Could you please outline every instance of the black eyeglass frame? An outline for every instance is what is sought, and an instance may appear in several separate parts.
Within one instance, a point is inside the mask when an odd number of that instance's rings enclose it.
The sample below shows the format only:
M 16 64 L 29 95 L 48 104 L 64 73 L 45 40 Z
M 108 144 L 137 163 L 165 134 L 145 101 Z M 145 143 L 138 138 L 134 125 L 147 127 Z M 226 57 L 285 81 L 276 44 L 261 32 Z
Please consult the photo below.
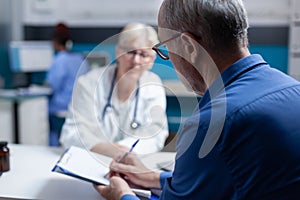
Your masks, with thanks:
M 181 34 L 182 33 L 178 33 L 176 34 L 170 38 L 164 41 L 160 42 L 154 46 L 152 47 L 152 51 L 153 50 L 164 60 L 169 60 L 169 56 L 164 54 L 164 53 L 160 51 L 159 47 L 164 44 L 180 36 Z

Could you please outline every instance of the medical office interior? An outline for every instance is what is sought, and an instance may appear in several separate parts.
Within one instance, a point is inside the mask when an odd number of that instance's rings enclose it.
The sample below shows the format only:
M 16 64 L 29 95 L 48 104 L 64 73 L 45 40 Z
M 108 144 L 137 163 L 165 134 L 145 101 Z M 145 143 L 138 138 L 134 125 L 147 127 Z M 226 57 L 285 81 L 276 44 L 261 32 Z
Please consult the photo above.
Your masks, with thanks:
M 88 62 L 91 68 L 105 67 L 109 64 L 115 62 L 115 45 L 114 41 L 104 42 L 109 38 L 119 33 L 125 24 L 132 22 L 142 22 L 157 27 L 157 13 L 162 0 L 0 0 L 0 141 L 5 141 L 12 145 L 29 145 L 49 147 L 49 134 L 48 101 L 52 91 L 44 85 L 46 73 L 55 54 L 51 41 L 53 30 L 57 23 L 64 22 L 69 26 L 73 40 L 72 51 L 82 54 Z M 248 13 L 250 25 L 249 32 L 249 45 L 251 53 L 260 53 L 271 66 L 300 80 L 300 0 L 244 0 Z M 169 137 L 166 142 L 172 144 L 166 146 L 165 151 L 175 151 L 176 133 L 186 118 L 192 113 L 195 106 L 201 98 L 193 93 L 186 90 L 180 82 L 170 61 L 163 60 L 157 56 L 152 71 L 160 77 L 166 90 L 167 108 L 166 112 L 168 121 Z M 32 196 L 28 195 L 25 187 L 21 196 L 31 198 L 43 198 L 49 196 L 55 183 L 51 182 L 49 191 L 44 191 Z M 76 193 L 79 200 L 90 196 L 79 196 L 78 191 L 74 191 L 74 197 Z M 47 150 L 42 149 L 39 158 L 43 159 L 42 152 Z M 0 191 L 3 184 L 0 177 Z M 37 191 L 42 185 L 36 185 Z M 17 166 L 11 166 L 11 173 L 13 173 L 12 168 Z M 57 158 L 50 154 L 51 158 Z M 12 183 L 15 178 L 11 178 Z M 8 195 L 9 191 L 3 195 Z

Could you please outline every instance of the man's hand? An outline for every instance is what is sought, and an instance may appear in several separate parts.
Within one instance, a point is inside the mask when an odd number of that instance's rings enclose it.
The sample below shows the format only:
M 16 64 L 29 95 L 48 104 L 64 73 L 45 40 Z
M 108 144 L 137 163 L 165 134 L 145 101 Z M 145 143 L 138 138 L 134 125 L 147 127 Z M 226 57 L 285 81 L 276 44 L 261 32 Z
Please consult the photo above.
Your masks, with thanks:
M 94 185 L 95 188 L 105 199 L 110 200 L 117 200 L 121 199 L 122 196 L 126 194 L 130 194 L 135 195 L 131 190 L 127 183 L 121 178 L 116 176 L 112 176 L 110 180 L 110 185 L 106 186 L 100 185 Z
M 160 183 L 160 174 L 156 172 L 149 170 L 140 160 L 134 153 L 130 153 L 123 161 L 123 163 L 119 163 L 115 161 L 111 162 L 110 168 L 112 175 L 119 174 L 127 181 L 132 183 L 135 185 L 140 186 L 144 188 L 161 188 Z

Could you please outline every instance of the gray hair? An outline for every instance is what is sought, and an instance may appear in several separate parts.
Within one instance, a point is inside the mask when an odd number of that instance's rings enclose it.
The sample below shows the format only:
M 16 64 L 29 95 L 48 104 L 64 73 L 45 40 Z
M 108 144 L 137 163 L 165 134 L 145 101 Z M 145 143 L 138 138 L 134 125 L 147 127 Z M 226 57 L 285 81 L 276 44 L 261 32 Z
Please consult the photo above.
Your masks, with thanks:
M 134 23 L 130 23 L 128 24 L 124 27 L 119 35 L 118 41 L 117 45 L 124 47 L 128 46 L 131 43 L 135 41 L 145 41 L 147 46 L 140 48 L 150 48 L 159 42 L 156 30 L 152 27 L 148 25 L 142 23 L 138 23 L 136 22 Z
M 162 6 L 163 12 L 161 12 L 160 17 L 162 21 L 163 28 L 167 28 L 181 32 L 188 32 L 203 40 L 208 42 L 209 48 L 217 50 L 223 50 L 229 47 L 240 47 L 248 45 L 247 30 L 249 28 L 247 14 L 242 0 L 165 0 Z

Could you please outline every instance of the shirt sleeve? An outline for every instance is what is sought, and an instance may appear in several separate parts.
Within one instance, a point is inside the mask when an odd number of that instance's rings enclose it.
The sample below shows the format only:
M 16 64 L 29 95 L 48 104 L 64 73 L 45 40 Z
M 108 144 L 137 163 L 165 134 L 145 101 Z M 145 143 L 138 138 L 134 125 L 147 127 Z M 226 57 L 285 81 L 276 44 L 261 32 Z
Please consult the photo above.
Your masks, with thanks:
M 166 179 L 172 176 L 172 172 L 163 172 L 160 174 L 160 178 L 161 186 L 165 185 L 164 184 Z M 125 194 L 127 195 L 123 195 L 121 198 L 121 200 L 138 200 L 140 199 L 136 196 L 129 194 Z
M 129 194 L 125 194 L 127 195 L 123 195 L 121 198 L 121 200 L 138 200 L 141 199 L 137 197 L 137 196 Z
M 162 189 L 165 183 L 166 179 L 172 177 L 172 173 L 174 172 L 164 172 L 160 173 L 160 182 Z
M 90 67 L 87 61 L 83 59 L 80 69 L 78 72 L 78 76 L 84 75 L 85 74 L 89 72 L 90 71 Z
M 91 74 L 87 74 L 88 76 L 84 75 L 79 78 L 76 85 L 74 87 L 73 95 L 71 104 L 69 106 L 69 114 L 63 126 L 61 135 L 60 140 L 61 144 L 66 148 L 70 147 L 72 145 L 85 147 L 89 149 L 98 141 L 101 140 L 99 132 L 101 132 L 98 126 L 98 120 L 94 112 L 94 91 L 96 86 L 96 82 L 93 77 L 94 76 L 90 77 Z

